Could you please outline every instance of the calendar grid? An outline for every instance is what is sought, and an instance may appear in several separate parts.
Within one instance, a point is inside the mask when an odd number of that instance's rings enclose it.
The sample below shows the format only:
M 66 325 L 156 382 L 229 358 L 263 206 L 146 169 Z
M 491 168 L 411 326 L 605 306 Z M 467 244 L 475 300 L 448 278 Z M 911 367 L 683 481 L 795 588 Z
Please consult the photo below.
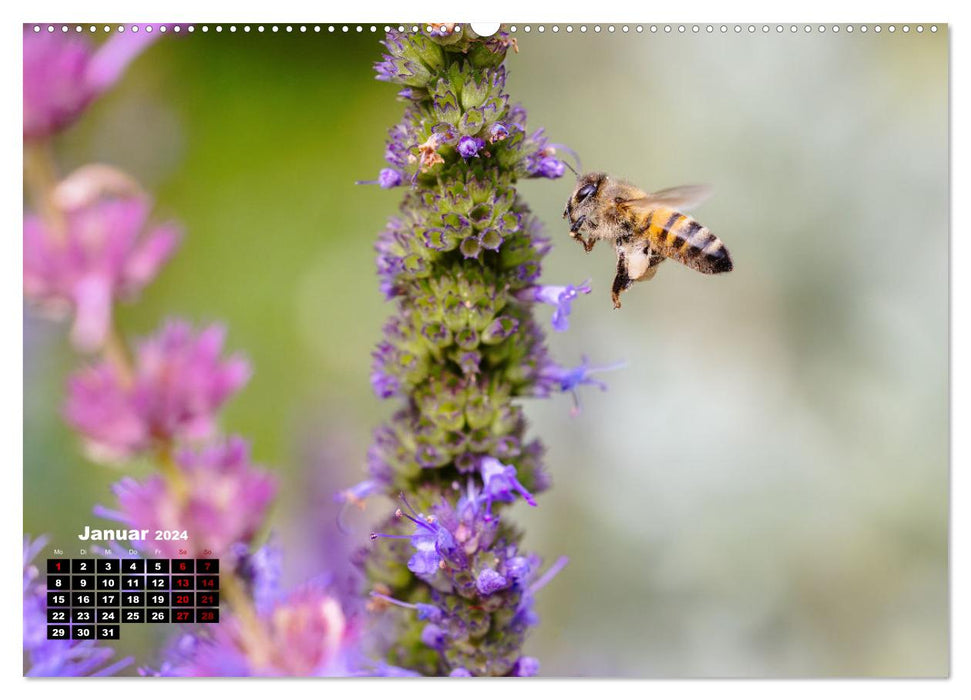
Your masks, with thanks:
M 111 641 L 120 639 L 122 624 L 219 623 L 219 559 L 73 559 L 47 559 L 47 639 L 94 639 Z

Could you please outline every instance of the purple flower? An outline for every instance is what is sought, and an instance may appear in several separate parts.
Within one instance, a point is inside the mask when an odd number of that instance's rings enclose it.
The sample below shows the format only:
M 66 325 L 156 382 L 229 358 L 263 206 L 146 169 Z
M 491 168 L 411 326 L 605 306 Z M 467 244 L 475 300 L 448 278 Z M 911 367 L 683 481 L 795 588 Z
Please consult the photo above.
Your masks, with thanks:
M 370 377 L 371 384 L 374 392 L 379 398 L 385 399 L 395 395 L 400 389 L 400 381 L 397 375 L 399 368 L 397 361 L 397 352 L 393 344 L 383 340 L 372 353 L 372 371 Z
M 481 360 L 481 354 L 477 351 L 467 351 L 460 354 L 457 358 L 457 362 L 462 370 L 463 374 L 472 376 L 476 375 L 479 371 Z
M 442 611 L 436 606 L 424 603 L 411 604 L 391 597 L 382 593 L 372 591 L 370 596 L 386 603 L 405 608 L 415 610 L 419 620 L 428 620 L 435 623 L 441 622 L 443 618 Z
M 436 135 L 439 142 L 443 144 L 451 144 L 456 140 L 457 134 L 453 125 L 446 122 L 436 124 L 432 129 L 432 133 Z
M 422 629 L 420 637 L 423 643 L 427 646 L 433 649 L 440 650 L 444 649 L 446 642 L 446 635 L 444 630 L 436 624 L 428 624 Z
M 488 596 L 508 586 L 509 582 L 507 578 L 503 576 L 493 569 L 486 568 L 481 571 L 476 580 L 476 587 L 479 593 L 484 596 Z
M 380 280 L 380 288 L 386 299 L 390 299 L 398 295 L 399 291 L 396 282 L 397 276 L 405 270 L 398 240 L 403 231 L 404 223 L 399 219 L 390 219 L 388 224 L 375 243 L 374 248 L 377 253 L 376 263 Z
M 541 157 L 532 173 L 533 175 L 552 179 L 556 179 L 562 177 L 565 172 L 565 166 L 563 162 L 551 156 Z
M 466 160 L 477 155 L 486 143 L 480 138 L 469 136 L 463 136 L 459 141 L 457 147 L 458 153 Z
M 568 317 L 570 313 L 573 300 L 577 298 L 579 294 L 589 294 L 591 290 L 589 280 L 577 286 L 570 285 L 564 286 L 536 286 L 526 289 L 519 293 L 519 298 L 537 301 L 549 304 L 555 307 L 551 320 L 554 330 L 561 332 L 566 331 L 569 326 Z
M 131 378 L 116 366 L 105 361 L 80 371 L 70 378 L 66 408 L 67 421 L 84 435 L 93 448 L 107 456 L 126 457 L 155 445 L 175 440 L 204 438 L 212 434 L 215 426 L 215 414 L 222 404 L 248 381 L 250 374 L 248 362 L 238 357 L 220 360 L 225 332 L 220 326 L 211 326 L 196 334 L 186 322 L 172 321 L 156 335 L 139 343 Z
M 380 170 L 377 180 L 359 181 L 355 184 L 377 184 L 383 189 L 389 189 L 397 186 L 402 183 L 402 176 L 399 171 L 389 168 L 384 168 Z
M 335 501 L 339 503 L 349 503 L 363 509 L 365 500 L 371 495 L 380 491 L 386 485 L 375 479 L 368 479 L 341 491 L 335 495 Z
M 426 515 L 416 512 L 401 495 L 402 499 L 412 514 L 405 513 L 399 509 L 395 514 L 396 518 L 405 517 L 415 525 L 415 532 L 409 536 L 403 536 L 372 533 L 371 538 L 409 539 L 414 551 L 407 565 L 409 570 L 420 577 L 433 578 L 442 566 L 449 564 L 460 568 L 466 566 L 468 562 L 467 552 L 461 545 L 461 540 L 472 535 L 475 529 L 468 526 L 472 524 L 466 517 L 466 526 L 459 534 L 457 530 L 459 523 L 456 519 L 456 515 L 447 502 L 443 502 L 436 510 L 436 515 Z M 460 500 L 459 509 L 461 510 L 464 502 Z
M 400 170 L 405 168 L 409 164 L 411 147 L 415 142 L 414 134 L 405 126 L 400 124 L 393 127 L 389 130 L 388 138 L 385 148 L 385 160 L 391 165 Z
M 417 619 L 431 622 L 421 630 L 420 637 L 427 645 L 448 655 L 457 654 L 454 666 L 470 668 L 460 661 L 465 640 L 480 633 L 477 620 L 466 615 L 463 607 L 455 605 L 456 596 L 473 603 L 476 610 L 505 607 L 512 611 L 507 634 L 521 635 L 538 620 L 532 609 L 534 594 L 551 580 L 568 562 L 564 556 L 540 576 L 532 577 L 540 561 L 536 557 L 519 555 L 516 546 L 500 536 L 496 521 L 487 517 L 483 507 L 484 500 L 471 483 L 454 508 L 444 500 L 433 508 L 434 515 L 410 518 L 421 533 L 420 541 L 411 535 L 412 546 L 427 551 L 429 567 L 418 575 L 430 584 L 431 603 L 408 603 L 376 591 L 372 591 L 373 611 L 380 610 L 383 603 L 417 611 Z M 517 657 L 488 659 L 484 666 L 480 650 L 477 656 L 463 657 L 476 663 L 474 668 L 479 675 L 516 675 Z M 451 534 L 451 552 L 441 552 L 437 535 L 443 529 Z M 520 668 L 524 673 L 536 667 L 525 659 Z M 408 536 L 386 535 L 384 537 L 408 538 Z
M 101 647 L 93 640 L 47 639 L 47 591 L 45 581 L 32 561 L 47 544 L 47 537 L 41 537 L 33 541 L 25 536 L 23 544 L 23 644 L 25 675 L 32 677 L 56 677 L 105 676 L 112 675 L 132 662 L 130 656 L 105 666 L 114 654 L 114 649 Z
M 506 33 L 487 40 L 465 31 L 442 38 L 433 33 L 388 31 L 385 54 L 376 68 L 379 77 L 409 87 L 402 121 L 389 131 L 385 154 L 388 164 L 413 183 L 394 218 L 377 242 L 380 288 L 397 302 L 372 366 L 372 384 L 380 396 L 396 395 L 400 407 L 376 436 L 368 455 L 368 472 L 386 494 L 392 487 L 414 493 L 424 511 L 416 512 L 400 494 L 407 513 L 397 509 L 395 531 L 371 537 L 402 540 L 391 547 L 373 546 L 361 559 L 375 588 L 370 608 L 378 611 L 376 600 L 416 610 L 418 615 L 396 619 L 391 656 L 433 674 L 504 676 L 531 668 L 520 652 L 529 627 L 534 622 L 529 581 L 539 559 L 519 553 L 520 532 L 500 520 L 502 506 L 522 498 L 534 506 L 536 500 L 517 478 L 520 474 L 534 492 L 547 487 L 539 442 L 525 440 L 526 424 L 516 400 L 523 395 L 547 395 L 570 380 L 549 361 L 542 330 L 533 318 L 533 301 L 554 305 L 554 328 L 566 329 L 572 300 L 589 287 L 535 287 L 549 243 L 515 187 L 523 177 L 560 177 L 566 168 L 541 130 L 527 135 L 525 110 L 510 103 L 502 59 L 514 42 Z M 399 602 L 386 595 L 389 584 L 407 600 Z M 341 496 L 346 504 L 357 496 L 352 492 Z
M 521 494 L 524 500 L 530 505 L 535 507 L 537 504 L 531 493 L 517 480 L 515 467 L 502 464 L 499 460 L 492 457 L 484 457 L 480 462 L 480 468 L 483 484 L 482 497 L 487 500 L 490 506 L 493 501 L 510 502 L 515 501 L 516 493 Z
M 568 368 L 560 366 L 551 361 L 546 362 L 540 370 L 539 377 L 536 387 L 538 396 L 547 396 L 552 391 L 557 390 L 572 393 L 574 401 L 573 414 L 578 414 L 580 410 L 580 404 L 576 389 L 582 385 L 593 385 L 606 392 L 607 386 L 602 382 L 592 378 L 592 374 L 623 368 L 624 363 L 618 363 L 602 367 L 593 367 L 589 365 L 587 356 L 582 356 L 580 365 L 573 368 Z
M 263 613 L 284 598 L 281 582 L 283 561 L 283 550 L 276 542 L 275 536 L 271 535 L 268 542 L 254 552 L 250 552 L 249 544 L 241 542 L 234 545 L 231 549 L 233 556 L 237 562 L 236 572 L 248 583 L 252 598 L 258 612 Z
M 507 126 L 501 122 L 496 122 L 489 129 L 489 143 L 495 143 L 506 139 L 509 133 L 509 130 Z
M 29 215 L 24 220 L 23 272 L 25 297 L 49 309 L 65 308 L 73 310 L 75 317 L 71 340 L 80 350 L 95 350 L 101 346 L 111 325 L 112 305 L 116 299 L 131 299 L 154 278 L 176 248 L 179 238 L 178 230 L 172 223 L 148 228 L 147 221 L 151 206 L 147 199 L 138 196 L 116 199 L 102 199 L 67 212 L 63 221 L 64 231 L 54 230 L 37 216 Z
M 538 617 L 532 609 L 535 594 L 553 580 L 566 566 L 569 562 L 569 558 L 561 555 L 550 567 L 527 586 L 521 598 L 515 614 L 516 619 L 526 626 L 538 624 Z
M 531 151 L 524 161 L 526 174 L 531 177 L 543 177 L 553 179 L 561 177 L 565 172 L 566 167 L 564 163 L 555 157 L 556 146 L 548 143 L 543 130 L 539 129 L 528 137 L 526 141 L 526 150 Z
M 512 671 L 511 675 L 519 677 L 532 677 L 538 674 L 540 663 L 535 657 L 523 656 L 518 659 Z
M 117 82 L 130 62 L 160 35 L 160 31 L 147 32 L 141 24 L 139 32 L 116 32 L 95 51 L 84 35 L 56 32 L 34 32 L 31 27 L 25 26 L 23 32 L 24 139 L 37 139 L 46 137 L 74 122 L 90 103 Z
M 402 176 L 398 171 L 384 167 L 379 173 L 378 182 L 381 188 L 385 188 L 386 189 L 395 187 L 401 184 L 402 180 Z
M 417 517 L 407 516 L 415 523 L 416 531 L 410 538 L 415 551 L 408 563 L 408 568 L 417 575 L 430 577 L 436 574 L 442 562 L 459 551 L 453 535 L 448 529 L 438 524 L 434 518 L 418 515 Z
M 96 509 L 97 514 L 119 520 L 134 529 L 187 531 L 190 539 L 154 542 L 153 547 L 161 549 L 164 557 L 177 557 L 180 549 L 188 548 L 196 557 L 208 549 L 213 557 L 228 556 L 236 543 L 249 543 L 262 525 L 267 509 L 275 494 L 277 481 L 266 471 L 250 463 L 248 445 L 240 438 L 236 437 L 199 452 L 184 450 L 177 456 L 177 474 L 168 478 L 154 475 L 141 482 L 127 476 L 115 485 L 113 490 L 118 500 L 119 511 Z
M 384 61 L 376 62 L 374 65 L 377 80 L 388 82 L 392 82 L 397 76 L 398 69 L 395 63 L 389 56 Z

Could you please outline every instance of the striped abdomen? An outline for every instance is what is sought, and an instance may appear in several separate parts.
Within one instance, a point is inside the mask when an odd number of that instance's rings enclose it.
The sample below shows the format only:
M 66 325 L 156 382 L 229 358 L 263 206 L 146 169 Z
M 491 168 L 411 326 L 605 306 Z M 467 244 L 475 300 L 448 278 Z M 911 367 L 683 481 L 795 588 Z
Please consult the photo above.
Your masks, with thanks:
M 717 236 L 692 218 L 674 210 L 659 207 L 649 213 L 647 219 L 647 235 L 654 250 L 666 257 L 674 259 L 698 271 L 709 274 L 728 272 L 733 269 L 731 258 L 727 249 Z

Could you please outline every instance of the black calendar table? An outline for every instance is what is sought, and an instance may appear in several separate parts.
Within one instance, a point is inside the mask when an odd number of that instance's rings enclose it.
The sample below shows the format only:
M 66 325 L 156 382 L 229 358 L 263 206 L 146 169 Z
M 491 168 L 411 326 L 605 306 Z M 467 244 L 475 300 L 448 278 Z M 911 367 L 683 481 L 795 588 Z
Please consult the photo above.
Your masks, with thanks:
M 47 639 L 84 639 L 116 640 L 120 638 L 120 625 L 130 623 L 217 623 L 219 619 L 219 559 L 158 559 L 58 558 L 47 560 Z

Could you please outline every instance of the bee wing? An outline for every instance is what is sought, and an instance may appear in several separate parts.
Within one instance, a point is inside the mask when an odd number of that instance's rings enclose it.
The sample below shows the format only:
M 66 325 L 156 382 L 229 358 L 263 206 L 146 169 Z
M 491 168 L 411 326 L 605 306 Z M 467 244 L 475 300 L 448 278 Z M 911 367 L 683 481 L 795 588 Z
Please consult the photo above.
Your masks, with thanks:
M 687 185 L 662 190 L 637 199 L 628 200 L 625 204 L 632 208 L 655 208 L 661 206 L 680 211 L 691 209 L 705 201 L 712 193 L 712 188 L 707 185 Z

